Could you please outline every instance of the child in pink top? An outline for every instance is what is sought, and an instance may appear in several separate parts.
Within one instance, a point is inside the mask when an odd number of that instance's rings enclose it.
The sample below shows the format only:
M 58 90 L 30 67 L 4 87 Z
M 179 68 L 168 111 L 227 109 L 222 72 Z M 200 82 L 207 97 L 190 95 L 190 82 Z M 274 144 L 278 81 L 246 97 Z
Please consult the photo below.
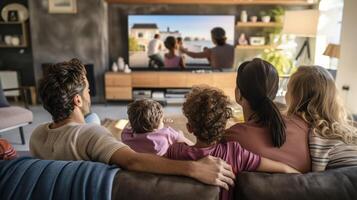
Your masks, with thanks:
M 178 48 L 177 42 L 175 38 L 171 36 L 168 36 L 165 41 L 164 43 L 166 48 L 170 51 L 164 55 L 164 63 L 166 68 L 184 68 L 185 66 L 183 59 L 181 56 L 177 56 L 176 54 L 177 46 Z
M 178 143 L 171 146 L 166 153 L 166 157 L 179 160 L 197 160 L 208 155 L 210 155 L 221 158 L 231 165 L 235 174 L 237 174 L 242 171 L 260 171 L 275 172 L 296 173 L 296 170 L 282 163 L 277 162 L 261 157 L 242 148 L 238 142 L 227 142 L 221 140 L 227 121 L 232 115 L 232 110 L 228 107 L 230 102 L 227 96 L 217 89 L 206 87 L 199 88 L 193 88 L 192 92 L 187 97 L 186 101 L 183 106 L 183 111 L 188 120 L 187 127 L 188 131 L 194 134 L 197 138 L 197 143 L 193 146 L 188 146 L 183 143 Z M 226 200 L 230 199 L 234 199 L 232 187 L 229 191 L 221 190 L 220 199 Z
M 121 136 L 122 142 L 126 144 L 136 152 L 145 153 L 149 153 L 156 154 L 161 156 L 165 154 L 169 146 L 177 142 L 184 142 L 188 144 L 192 144 L 192 142 L 185 138 L 182 133 L 176 131 L 170 127 L 164 127 L 163 122 L 163 109 L 161 105 L 157 102 L 152 100 L 146 99 L 141 99 L 143 100 L 138 100 L 129 105 L 128 111 L 128 115 L 130 123 L 123 131 Z

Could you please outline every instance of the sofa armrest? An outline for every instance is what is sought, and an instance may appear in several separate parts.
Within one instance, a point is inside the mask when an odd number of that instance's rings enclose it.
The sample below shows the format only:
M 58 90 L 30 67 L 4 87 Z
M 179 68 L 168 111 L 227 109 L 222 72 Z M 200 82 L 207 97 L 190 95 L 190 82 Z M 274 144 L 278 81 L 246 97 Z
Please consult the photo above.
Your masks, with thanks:
M 145 173 L 131 172 L 129 171 L 122 170 L 118 172 L 114 180 L 112 194 L 112 200 L 123 200 L 127 199 L 134 200 L 139 200 L 143 199 L 148 200 L 168 199 L 173 200 L 185 200 L 189 199 L 202 200 L 219 200 L 219 189 L 218 187 L 206 185 L 187 177 L 160 175 Z

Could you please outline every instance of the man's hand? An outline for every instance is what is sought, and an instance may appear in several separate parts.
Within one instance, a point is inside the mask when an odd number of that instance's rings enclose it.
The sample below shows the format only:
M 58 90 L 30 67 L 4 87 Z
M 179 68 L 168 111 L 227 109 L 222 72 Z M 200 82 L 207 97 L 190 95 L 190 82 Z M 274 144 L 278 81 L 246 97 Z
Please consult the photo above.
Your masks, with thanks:
M 229 189 L 229 186 L 233 186 L 234 182 L 235 176 L 232 170 L 231 166 L 224 161 L 219 158 L 209 156 L 206 157 L 201 159 L 195 162 L 194 163 L 194 167 L 191 176 L 192 177 L 204 183 L 218 186 L 222 187 L 227 190 Z

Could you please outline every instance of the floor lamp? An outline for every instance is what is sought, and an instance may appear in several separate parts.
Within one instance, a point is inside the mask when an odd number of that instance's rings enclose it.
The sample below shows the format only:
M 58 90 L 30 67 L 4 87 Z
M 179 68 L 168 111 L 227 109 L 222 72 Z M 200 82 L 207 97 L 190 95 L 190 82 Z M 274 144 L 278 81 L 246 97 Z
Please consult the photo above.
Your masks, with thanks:
M 304 37 L 306 38 L 303 44 L 296 57 L 296 61 L 302 55 L 306 47 L 307 55 L 308 59 L 311 60 L 311 53 L 309 41 L 309 38 L 314 37 L 316 36 L 317 32 L 318 21 L 319 15 L 319 10 L 299 10 L 297 11 L 287 11 L 285 12 L 283 29 L 282 32 L 284 34 L 289 34 L 294 35 L 298 37 Z

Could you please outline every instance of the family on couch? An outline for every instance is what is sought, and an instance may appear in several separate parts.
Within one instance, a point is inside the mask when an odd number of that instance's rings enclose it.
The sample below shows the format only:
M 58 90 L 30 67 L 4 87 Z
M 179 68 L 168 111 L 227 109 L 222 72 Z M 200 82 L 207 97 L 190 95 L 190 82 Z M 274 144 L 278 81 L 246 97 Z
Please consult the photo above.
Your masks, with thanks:
M 228 190 L 234 183 L 235 174 L 241 171 L 260 171 L 294 173 L 298 172 L 321 171 L 334 168 L 357 165 L 357 150 L 356 129 L 350 123 L 338 98 L 337 91 L 333 78 L 324 68 L 316 66 L 301 67 L 292 76 L 289 82 L 286 98 L 288 110 L 281 113 L 273 102 L 277 92 L 279 77 L 273 65 L 260 59 L 245 62 L 238 69 L 236 85 L 236 101 L 243 107 L 244 123 L 239 123 L 224 131 L 227 120 L 231 117 L 228 99 L 219 89 L 208 87 L 197 87 L 188 95 L 183 107 L 183 111 L 188 120 L 187 129 L 197 137 L 197 143 L 193 145 L 178 131 L 162 126 L 163 113 L 161 106 L 151 100 L 137 101 L 130 105 L 128 110 L 130 126 L 126 127 L 123 143 L 115 139 L 106 128 L 93 124 L 86 124 L 84 116 L 90 113 L 90 100 L 88 84 L 83 66 L 78 60 L 74 59 L 68 62 L 58 63 L 52 67 L 49 74 L 40 84 L 40 94 L 44 107 L 52 116 L 54 122 L 41 125 L 33 132 L 30 141 L 30 150 L 33 156 L 43 159 L 70 160 L 89 160 L 117 165 L 130 170 L 166 174 L 172 174 L 188 176 L 208 184 L 218 185 Z M 232 192 L 222 191 L 220 196 L 223 200 L 232 198 Z M 139 147 L 147 147 L 147 152 Z M 179 161 L 181 160 L 198 160 L 196 161 Z

